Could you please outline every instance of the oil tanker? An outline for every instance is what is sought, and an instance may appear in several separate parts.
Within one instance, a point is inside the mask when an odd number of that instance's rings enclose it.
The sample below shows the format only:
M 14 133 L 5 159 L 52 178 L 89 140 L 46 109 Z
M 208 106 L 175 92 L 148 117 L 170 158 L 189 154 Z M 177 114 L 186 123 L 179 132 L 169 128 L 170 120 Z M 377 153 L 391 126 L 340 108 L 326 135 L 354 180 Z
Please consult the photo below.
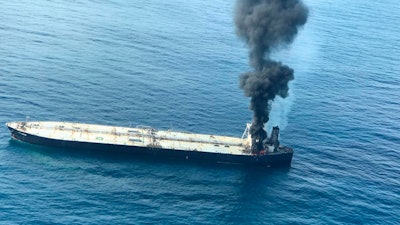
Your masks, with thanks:
M 80 149 L 88 149 L 96 151 L 123 152 L 135 155 L 148 155 L 152 157 L 169 158 L 173 158 L 179 160 L 189 160 L 216 163 L 241 164 L 249 164 L 269 167 L 290 166 L 293 155 L 293 149 L 279 144 L 279 127 L 274 127 L 269 138 L 266 133 L 262 140 L 258 137 L 252 136 L 250 132 L 251 124 L 247 124 L 246 128 L 241 138 L 235 137 L 191 133 L 168 130 L 159 130 L 146 126 L 128 127 L 112 126 L 78 123 L 46 121 L 22 121 L 20 122 L 10 122 L 6 124 L 10 131 L 13 139 L 33 144 L 54 147 L 66 148 L 71 150 Z

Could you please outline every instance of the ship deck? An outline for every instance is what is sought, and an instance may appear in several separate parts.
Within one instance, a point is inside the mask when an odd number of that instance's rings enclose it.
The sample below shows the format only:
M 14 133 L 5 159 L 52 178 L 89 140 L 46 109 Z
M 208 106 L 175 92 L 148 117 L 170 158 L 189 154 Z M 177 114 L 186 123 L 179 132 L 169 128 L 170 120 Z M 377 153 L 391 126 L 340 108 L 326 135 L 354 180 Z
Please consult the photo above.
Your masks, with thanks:
M 46 138 L 67 141 L 71 141 L 130 146 L 169 149 L 187 151 L 196 151 L 238 155 L 251 155 L 249 148 L 248 141 L 245 139 L 234 137 L 190 133 L 167 130 L 157 130 L 153 128 L 144 126 L 140 126 L 133 128 L 127 127 L 111 126 L 88 124 L 64 122 L 35 121 L 37 122 L 15 122 L 7 123 L 7 126 L 21 132 Z

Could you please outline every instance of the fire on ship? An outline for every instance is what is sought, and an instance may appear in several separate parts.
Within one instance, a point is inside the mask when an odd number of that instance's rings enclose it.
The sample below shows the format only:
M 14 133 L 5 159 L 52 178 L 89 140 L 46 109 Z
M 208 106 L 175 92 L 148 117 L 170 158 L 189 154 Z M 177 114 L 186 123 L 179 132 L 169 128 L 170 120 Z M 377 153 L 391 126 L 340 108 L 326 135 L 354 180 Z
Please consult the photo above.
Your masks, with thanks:
M 274 126 L 271 135 L 268 139 L 267 133 L 264 129 L 260 129 L 253 134 L 251 136 L 252 143 L 251 148 L 253 154 L 264 154 L 262 153 L 266 151 L 269 152 L 273 152 L 278 150 L 279 146 L 279 139 L 278 141 L 279 135 L 279 126 Z

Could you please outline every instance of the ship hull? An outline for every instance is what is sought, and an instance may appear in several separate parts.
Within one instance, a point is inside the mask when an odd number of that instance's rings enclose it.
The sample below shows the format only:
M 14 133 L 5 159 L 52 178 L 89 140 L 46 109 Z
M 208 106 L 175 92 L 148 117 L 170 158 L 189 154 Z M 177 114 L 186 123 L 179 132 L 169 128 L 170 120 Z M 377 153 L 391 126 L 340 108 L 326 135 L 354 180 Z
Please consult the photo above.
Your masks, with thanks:
M 8 127 L 11 133 L 12 138 L 27 143 L 52 147 L 72 149 L 71 150 L 83 149 L 106 152 L 117 152 L 126 153 L 133 156 L 140 155 L 149 156 L 159 158 L 172 158 L 178 160 L 184 160 L 197 161 L 211 163 L 243 164 L 259 165 L 269 167 L 286 167 L 290 166 L 293 155 L 293 151 L 282 153 L 274 153 L 262 155 L 239 155 L 215 153 L 198 151 L 191 151 L 171 149 L 131 146 L 114 144 L 98 143 L 75 141 L 53 139 L 34 135 L 27 133 Z

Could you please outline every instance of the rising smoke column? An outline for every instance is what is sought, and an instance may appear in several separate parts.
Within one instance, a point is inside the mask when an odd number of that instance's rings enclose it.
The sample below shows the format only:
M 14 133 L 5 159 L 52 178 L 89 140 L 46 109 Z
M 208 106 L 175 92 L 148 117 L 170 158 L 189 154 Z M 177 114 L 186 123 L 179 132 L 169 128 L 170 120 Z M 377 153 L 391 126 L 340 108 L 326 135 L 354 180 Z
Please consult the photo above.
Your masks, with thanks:
M 236 31 L 238 36 L 245 41 L 249 48 L 249 64 L 255 70 L 241 75 L 239 83 L 241 88 L 246 96 L 251 98 L 250 109 L 254 112 L 252 126 L 250 132 L 253 136 L 257 136 L 261 141 L 266 138 L 266 134 L 263 128 L 265 123 L 269 120 L 269 113 L 271 108 L 271 104 L 277 94 L 283 98 L 288 97 L 288 82 L 294 79 L 293 70 L 280 62 L 273 61 L 270 57 L 270 53 L 277 48 L 291 43 L 298 32 L 299 27 L 306 23 L 308 15 L 308 10 L 301 0 L 238 0 L 236 5 L 235 18 Z M 257 147 L 259 151 L 262 147 L 261 143 Z

